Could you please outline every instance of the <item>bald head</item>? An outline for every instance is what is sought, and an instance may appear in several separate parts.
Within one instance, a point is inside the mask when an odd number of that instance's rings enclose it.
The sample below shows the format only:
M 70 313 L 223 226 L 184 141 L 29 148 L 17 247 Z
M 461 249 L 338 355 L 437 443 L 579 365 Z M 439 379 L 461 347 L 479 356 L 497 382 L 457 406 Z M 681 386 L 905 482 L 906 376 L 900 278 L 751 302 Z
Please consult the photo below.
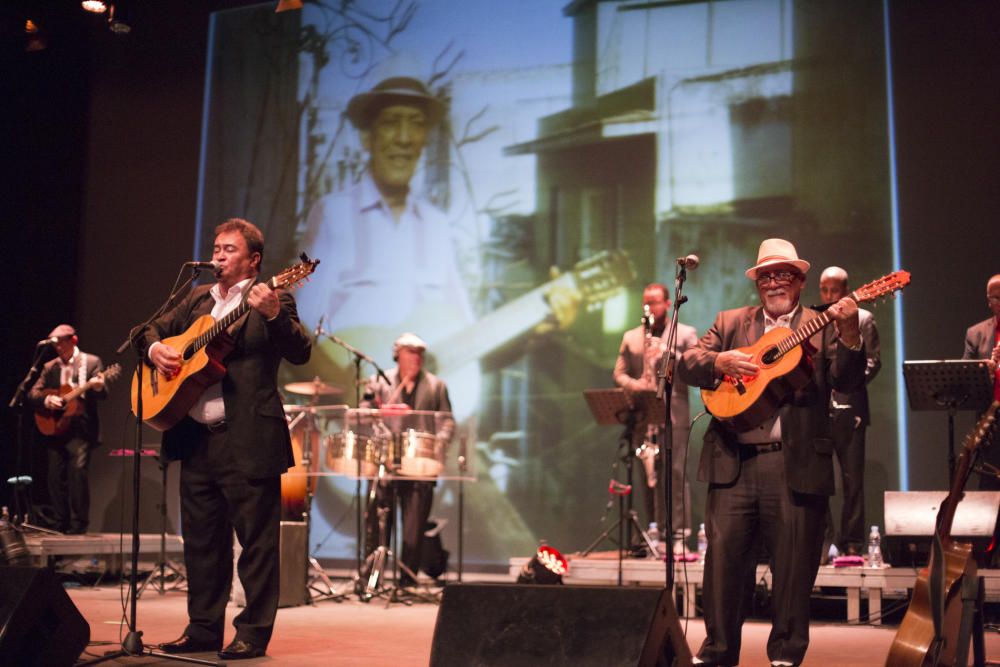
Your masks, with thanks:
M 987 285 L 987 298 L 989 307 L 994 316 L 1000 318 L 1000 274 L 996 274 L 989 279 Z
M 848 274 L 843 268 L 836 266 L 830 266 L 823 271 L 820 277 L 820 293 L 822 301 L 827 304 L 834 303 L 848 294 Z

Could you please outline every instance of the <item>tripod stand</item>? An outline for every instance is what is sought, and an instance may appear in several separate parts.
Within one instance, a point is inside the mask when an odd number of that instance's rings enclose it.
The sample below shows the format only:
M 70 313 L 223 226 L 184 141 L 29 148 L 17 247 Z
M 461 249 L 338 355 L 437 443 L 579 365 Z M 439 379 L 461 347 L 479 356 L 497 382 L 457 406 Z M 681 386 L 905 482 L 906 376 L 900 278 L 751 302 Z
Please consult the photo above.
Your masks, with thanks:
M 625 428 L 619 441 L 619 449 L 625 449 L 625 454 L 620 458 L 625 464 L 627 479 L 626 485 L 611 479 L 609 491 L 618 496 L 619 514 L 618 520 L 602 532 L 581 554 L 586 556 L 604 540 L 608 538 L 614 529 L 618 528 L 618 585 L 623 583 L 623 563 L 625 546 L 632 544 L 634 528 L 651 554 L 658 558 L 658 549 L 639 522 L 637 513 L 632 507 L 632 483 L 634 459 L 633 440 L 636 429 L 644 427 L 658 413 L 654 391 L 629 394 L 622 389 L 612 389 L 584 389 L 584 396 L 597 423 L 604 425 L 624 424 Z
M 167 493 L 167 470 L 170 462 L 158 456 L 158 463 L 161 473 L 162 489 L 160 502 L 158 507 L 161 519 L 160 544 L 159 559 L 137 592 L 137 598 L 141 596 L 150 583 L 161 596 L 168 590 L 186 591 L 186 576 L 183 566 L 166 557 L 167 509 L 166 505 Z

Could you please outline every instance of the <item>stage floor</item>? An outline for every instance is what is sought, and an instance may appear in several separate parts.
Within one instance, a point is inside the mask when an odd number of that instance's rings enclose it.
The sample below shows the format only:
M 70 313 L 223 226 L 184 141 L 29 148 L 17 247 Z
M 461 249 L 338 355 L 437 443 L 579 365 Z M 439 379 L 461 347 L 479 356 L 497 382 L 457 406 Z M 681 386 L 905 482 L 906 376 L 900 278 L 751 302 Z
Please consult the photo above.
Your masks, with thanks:
M 434 603 L 396 604 L 389 606 L 380 599 L 364 604 L 353 597 L 343 602 L 323 601 L 316 605 L 279 609 L 274 635 L 266 657 L 236 664 L 263 665 L 391 667 L 428 664 L 438 607 Z M 845 623 L 813 622 L 810 648 L 805 664 L 821 667 L 873 667 L 883 665 L 896 630 L 894 626 L 849 625 Z M 70 596 L 90 625 L 92 642 L 81 659 L 93 659 L 119 647 L 122 635 L 122 597 L 127 598 L 127 589 L 104 585 L 98 588 L 82 587 L 69 589 Z M 139 598 L 137 628 L 143 632 L 143 641 L 150 645 L 178 638 L 186 623 L 185 598 L 184 592 L 148 593 Z M 750 621 L 744 627 L 742 665 L 748 667 L 767 666 L 765 646 L 769 625 L 762 621 Z M 681 620 L 689 646 L 695 651 L 705 635 L 701 618 Z M 177 665 L 182 663 L 150 657 L 117 659 L 100 663 L 106 665 Z M 989 631 L 986 638 L 987 658 L 1000 658 L 1000 635 Z M 240 610 L 231 604 L 226 615 L 230 621 Z M 233 629 L 228 625 L 226 640 L 232 639 Z M 197 657 L 212 658 L 215 654 L 193 654 Z

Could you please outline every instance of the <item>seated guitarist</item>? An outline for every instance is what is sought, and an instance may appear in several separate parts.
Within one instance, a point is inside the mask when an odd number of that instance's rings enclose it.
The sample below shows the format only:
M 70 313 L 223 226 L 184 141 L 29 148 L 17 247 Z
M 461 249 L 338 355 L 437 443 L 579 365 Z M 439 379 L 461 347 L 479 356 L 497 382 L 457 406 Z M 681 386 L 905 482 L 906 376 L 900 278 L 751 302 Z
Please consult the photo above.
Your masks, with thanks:
M 151 366 L 160 374 L 172 376 L 182 372 L 182 358 L 175 349 L 160 340 L 185 333 L 199 317 L 210 314 L 216 322 L 239 307 L 244 298 L 250 309 L 215 340 L 225 338 L 232 349 L 223 358 L 225 377 L 206 387 L 184 418 L 164 433 L 162 444 L 165 457 L 181 461 L 180 488 L 182 530 L 188 581 L 188 625 L 179 639 L 159 645 L 160 650 L 170 653 L 214 651 L 225 661 L 264 656 L 272 631 L 279 599 L 279 567 L 280 475 L 294 464 L 291 442 L 277 385 L 277 371 L 282 359 L 301 365 L 309 360 L 312 342 L 298 319 L 294 298 L 287 291 L 275 291 L 257 278 L 264 250 L 264 237 L 258 227 L 242 219 L 229 219 L 216 228 L 212 259 L 219 264 L 215 284 L 196 287 L 174 308 L 148 326 L 140 342 Z M 237 569 L 246 594 L 246 606 L 233 620 L 237 636 L 221 652 L 232 574 L 234 529 L 242 548 Z
M 804 343 L 811 367 L 807 383 L 778 405 L 763 424 L 741 433 L 714 418 L 707 429 L 699 467 L 699 479 L 708 483 L 705 521 L 708 543 L 703 584 L 706 636 L 694 664 L 731 665 L 738 664 L 745 605 L 744 592 L 755 575 L 757 545 L 762 542 L 768 551 L 773 579 L 772 626 L 766 650 L 772 665 L 801 665 L 809 643 L 809 599 L 820 561 L 828 497 L 834 493 L 831 429 L 828 407 L 830 390 L 852 391 L 863 385 L 866 360 L 860 335 L 856 302 L 845 297 L 827 309 L 835 326 L 824 328 Z M 755 282 L 761 304 L 721 312 L 695 347 L 685 352 L 677 371 L 684 382 L 705 388 L 715 387 L 724 377 L 763 381 L 765 371 L 750 360 L 755 357 L 736 348 L 747 348 L 775 327 L 795 328 L 819 314 L 798 303 L 810 264 L 799 258 L 793 244 L 783 239 L 766 239 L 760 246 L 757 263 L 744 273 Z
M 93 379 L 90 388 L 75 400 L 82 402 L 82 409 L 69 420 L 68 428 L 65 432 L 41 436 L 46 448 L 48 463 L 48 489 L 53 508 L 56 531 L 72 534 L 85 534 L 88 528 L 90 499 L 88 472 L 90 451 L 100 444 L 100 433 L 97 400 L 106 398 L 107 394 L 103 381 L 98 375 L 104 368 L 99 356 L 82 352 L 78 347 L 78 339 L 75 329 L 67 324 L 61 324 L 50 332 L 49 339 L 53 340 L 57 356 L 45 365 L 39 378 L 29 393 L 29 402 L 37 409 L 60 411 L 69 409 L 60 393 L 60 388 L 81 386 Z

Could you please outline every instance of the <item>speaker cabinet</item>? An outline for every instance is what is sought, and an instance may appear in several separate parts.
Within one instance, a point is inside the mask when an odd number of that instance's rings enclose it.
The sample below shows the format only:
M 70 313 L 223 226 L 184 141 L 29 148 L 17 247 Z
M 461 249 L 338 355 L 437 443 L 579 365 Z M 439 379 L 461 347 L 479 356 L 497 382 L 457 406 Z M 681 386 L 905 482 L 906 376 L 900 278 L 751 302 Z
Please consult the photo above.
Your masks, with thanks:
M 281 521 L 280 526 L 280 584 L 279 607 L 286 607 L 303 605 L 308 601 L 307 594 L 307 539 L 305 522 Z
M 24 667 L 56 667 L 73 665 L 89 642 L 90 628 L 52 572 L 43 568 L 17 567 L 0 567 L 0 664 Z
M 681 630 L 672 600 L 665 589 L 604 587 L 478 584 L 455 584 L 445 588 L 434 631 L 430 663 L 432 667 L 476 666 L 498 667 L 532 665 L 587 667 L 606 667 L 610 665 L 652 667 L 691 664 L 691 654 Z

